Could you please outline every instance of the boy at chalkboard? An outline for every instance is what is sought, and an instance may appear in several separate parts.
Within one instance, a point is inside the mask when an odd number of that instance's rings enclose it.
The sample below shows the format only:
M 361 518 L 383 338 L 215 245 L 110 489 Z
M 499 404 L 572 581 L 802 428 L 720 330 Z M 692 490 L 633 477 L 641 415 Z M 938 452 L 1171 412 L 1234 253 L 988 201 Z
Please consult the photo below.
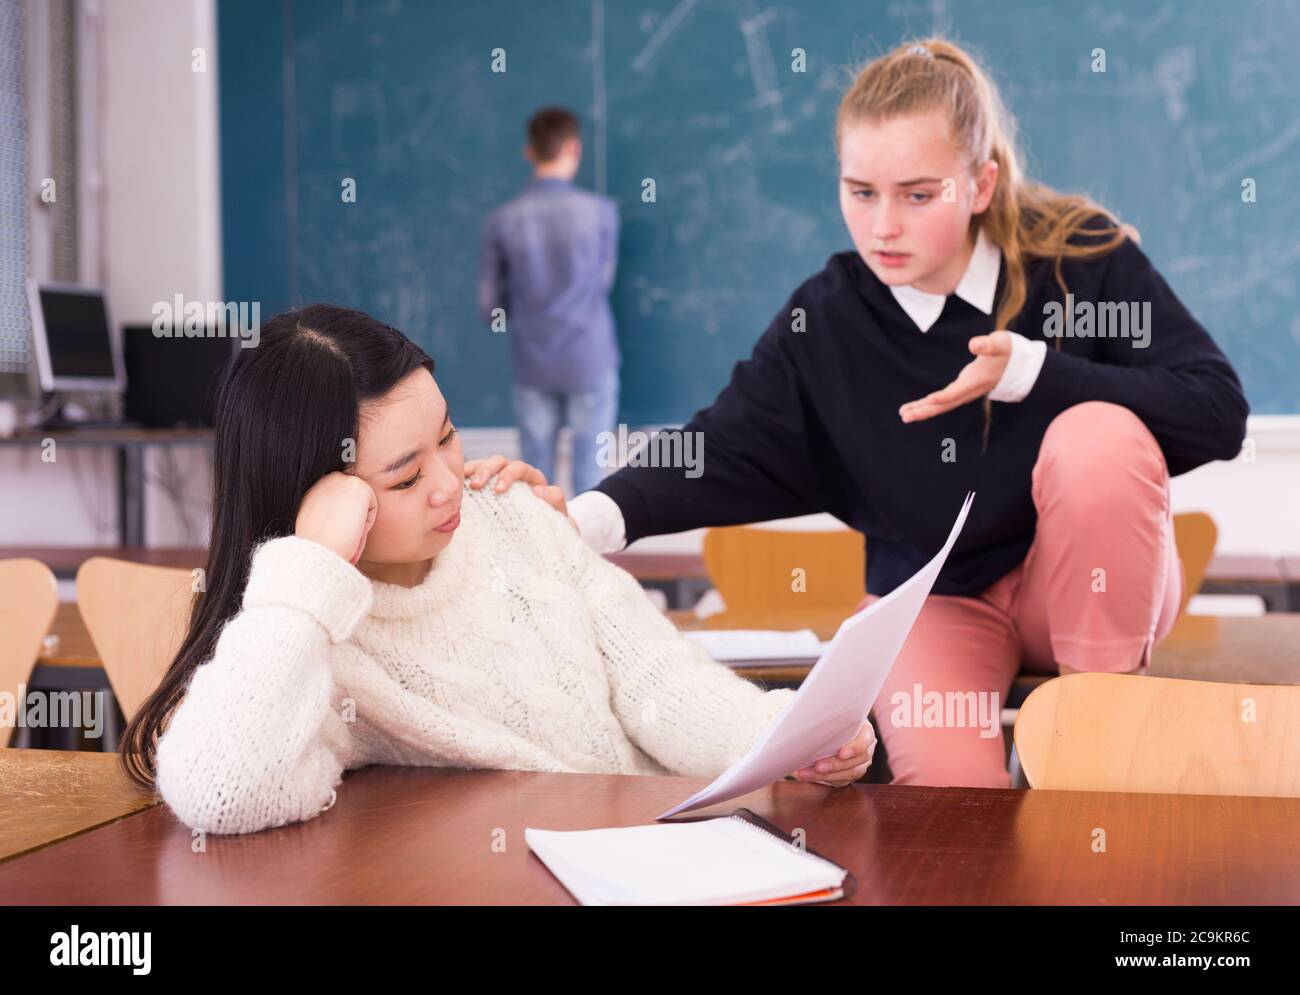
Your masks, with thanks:
M 551 106 L 536 113 L 528 123 L 525 154 L 535 172 L 519 195 L 493 211 L 485 222 L 478 304 L 481 316 L 494 330 L 508 332 L 512 362 L 512 395 L 523 460 L 542 470 L 548 480 L 554 480 L 556 440 L 562 423 L 568 423 L 573 439 L 573 486 L 576 493 L 592 488 L 604 475 L 597 459 L 600 434 L 613 431 L 618 402 L 620 358 L 608 296 L 615 276 L 619 222 L 615 201 L 574 186 L 582 151 L 577 118 L 566 109 Z

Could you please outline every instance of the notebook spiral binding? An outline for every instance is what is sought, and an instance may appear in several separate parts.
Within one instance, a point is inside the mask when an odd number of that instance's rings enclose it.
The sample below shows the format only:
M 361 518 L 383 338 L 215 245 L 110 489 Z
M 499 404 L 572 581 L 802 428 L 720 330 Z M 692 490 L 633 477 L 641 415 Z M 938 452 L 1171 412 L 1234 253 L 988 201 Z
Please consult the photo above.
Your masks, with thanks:
M 747 826 L 760 833 L 797 849 L 836 870 L 843 871 L 845 876 L 841 885 L 842 894 L 838 900 L 848 898 L 855 892 L 857 885 L 856 878 L 850 871 L 809 847 L 797 847 L 792 834 L 788 834 L 779 827 L 746 808 L 739 808 L 727 817 Z

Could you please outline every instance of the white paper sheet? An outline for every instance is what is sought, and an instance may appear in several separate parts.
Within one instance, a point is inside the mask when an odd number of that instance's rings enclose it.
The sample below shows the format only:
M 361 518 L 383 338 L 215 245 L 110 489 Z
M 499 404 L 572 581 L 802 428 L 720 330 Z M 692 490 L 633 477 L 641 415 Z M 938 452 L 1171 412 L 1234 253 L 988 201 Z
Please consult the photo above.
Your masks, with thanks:
M 866 719 L 966 519 L 975 495 L 969 492 L 943 548 L 923 568 L 889 594 L 846 619 L 787 707 L 780 713 L 750 752 L 705 788 L 656 818 L 661 819 L 739 796 L 769 784 L 836 751 L 854 738 Z
M 712 630 L 687 630 L 682 633 L 687 639 L 701 644 L 714 659 L 723 662 L 779 660 L 784 661 L 807 657 L 818 658 L 830 644 L 820 641 L 811 629 L 791 631 L 779 630 L 734 630 L 716 629 Z

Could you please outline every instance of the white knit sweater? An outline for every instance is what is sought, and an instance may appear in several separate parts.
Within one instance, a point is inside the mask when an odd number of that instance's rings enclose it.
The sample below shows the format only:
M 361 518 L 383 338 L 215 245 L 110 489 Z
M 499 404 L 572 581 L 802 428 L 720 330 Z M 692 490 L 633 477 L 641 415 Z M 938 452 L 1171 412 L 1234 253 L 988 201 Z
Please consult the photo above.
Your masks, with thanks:
M 212 659 L 199 667 L 157 746 L 157 787 L 182 822 L 213 833 L 243 833 L 313 818 L 333 804 L 343 771 L 373 763 L 529 770 L 715 776 L 746 752 L 795 693 L 787 690 L 763 692 L 714 661 L 657 610 L 635 579 L 587 546 L 568 522 L 519 482 L 503 494 L 465 487 L 460 526 L 421 584 L 413 588 L 371 581 L 333 551 L 296 535 L 269 540 L 255 550 L 241 612 L 223 627 Z

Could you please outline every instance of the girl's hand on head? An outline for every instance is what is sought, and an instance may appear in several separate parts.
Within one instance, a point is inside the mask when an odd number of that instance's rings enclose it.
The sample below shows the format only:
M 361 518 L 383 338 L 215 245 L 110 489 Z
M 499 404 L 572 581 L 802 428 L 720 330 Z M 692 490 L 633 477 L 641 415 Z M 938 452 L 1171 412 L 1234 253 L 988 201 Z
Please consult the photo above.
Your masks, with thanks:
M 999 330 L 986 335 L 973 337 L 969 342 L 969 350 L 978 357 L 965 366 L 953 382 L 941 390 L 903 405 L 898 412 L 904 423 L 928 419 L 987 395 L 996 387 L 1007 367 L 1012 353 L 1012 340 L 1009 331 Z
M 485 458 L 466 462 L 464 469 L 465 476 L 473 489 L 482 489 L 493 474 L 497 474 L 497 482 L 494 489 L 499 493 L 504 491 L 520 479 L 531 485 L 534 493 L 561 514 L 565 515 L 576 530 L 577 526 L 572 518 L 568 518 L 567 507 L 562 489 L 555 485 L 548 485 L 545 477 L 540 470 L 521 460 L 510 461 L 498 454 Z
M 796 780 L 818 783 L 837 788 L 846 786 L 855 782 L 865 775 L 871 764 L 876 744 L 876 738 L 871 723 L 867 721 L 853 740 L 844 746 L 832 757 L 822 758 L 809 767 L 802 768 L 792 774 Z
M 337 471 L 325 475 L 312 486 L 303 497 L 295 520 L 295 534 L 323 545 L 354 565 L 358 562 L 377 515 L 377 497 L 372 487 L 359 477 Z

